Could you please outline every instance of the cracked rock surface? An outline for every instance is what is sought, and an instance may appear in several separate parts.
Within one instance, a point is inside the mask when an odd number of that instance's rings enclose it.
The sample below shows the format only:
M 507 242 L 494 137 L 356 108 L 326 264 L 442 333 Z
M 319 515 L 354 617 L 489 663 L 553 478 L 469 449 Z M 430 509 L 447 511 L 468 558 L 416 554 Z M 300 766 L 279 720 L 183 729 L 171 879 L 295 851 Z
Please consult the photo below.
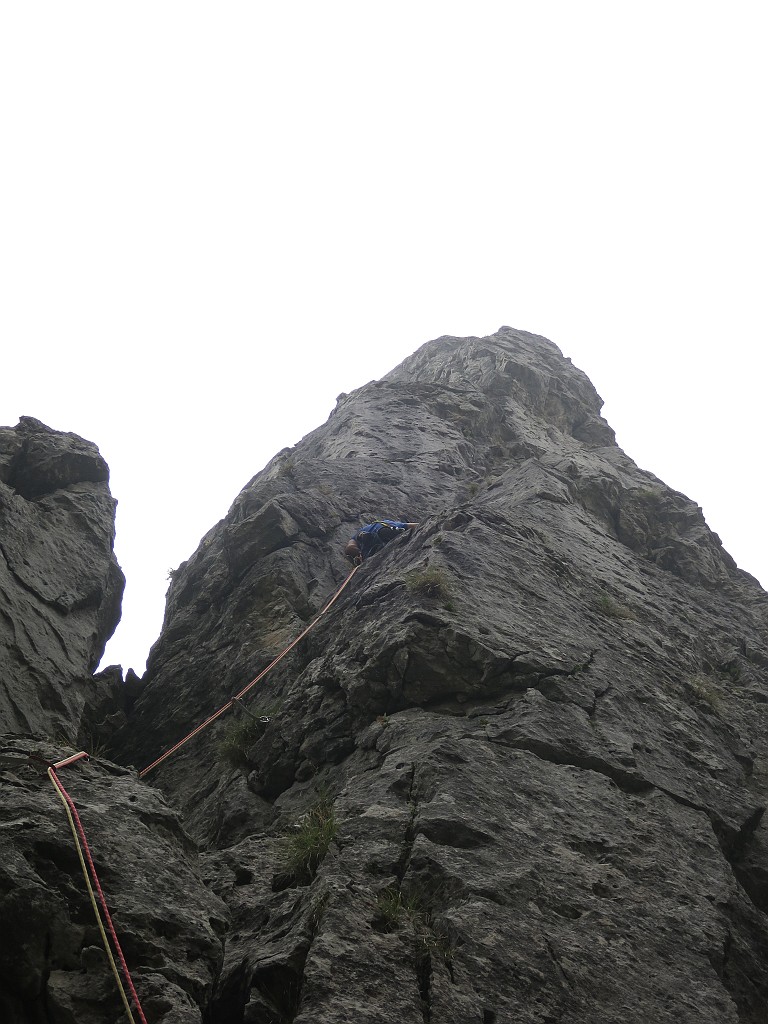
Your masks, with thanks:
M 0 731 L 74 739 L 106 714 L 106 710 L 116 699 L 108 680 L 94 681 L 92 675 L 118 622 L 124 579 L 113 552 L 115 503 L 108 488 L 109 471 L 96 446 L 74 434 L 55 431 L 31 417 L 22 417 L 16 428 L 0 428 Z
M 117 757 L 146 765 L 250 680 L 311 620 L 348 572 L 340 552 L 357 525 L 384 516 L 419 521 L 419 527 L 365 563 L 333 609 L 242 703 L 151 773 L 205 851 L 206 879 L 233 914 L 221 972 L 208 1012 L 217 1024 L 384 1022 L 758 1022 L 768 1013 L 765 801 L 768 596 L 729 557 L 694 503 L 636 465 L 618 448 L 589 380 L 544 339 L 505 328 L 492 337 L 432 341 L 382 380 L 340 397 L 329 421 L 256 475 L 171 581 L 163 633 L 152 651 L 142 695 L 114 746 Z M 315 860 L 296 864 L 300 844 L 315 844 Z M 332 839 L 311 828 L 324 814 Z
M 134 928 L 120 860 L 115 861 L 116 910 L 125 915 L 139 985 L 150 996 L 149 1024 L 202 1019 L 205 1024 L 555 1024 L 762 1024 L 768 1017 L 768 835 L 764 813 L 767 794 L 768 594 L 727 555 L 696 504 L 635 464 L 618 448 L 589 379 L 545 339 L 504 327 L 492 337 L 432 341 L 381 380 L 341 397 L 327 423 L 275 458 L 245 486 L 227 514 L 172 576 L 164 625 L 135 702 L 114 716 L 110 758 L 142 769 L 243 688 L 308 625 L 349 574 L 342 547 L 359 524 L 386 516 L 420 523 L 363 564 L 329 612 L 246 697 L 140 781 L 108 761 L 82 767 L 102 790 L 96 803 L 113 801 L 132 874 L 131 897 L 145 909 Z M 81 974 L 96 958 L 79 939 L 24 971 L 54 978 L 52 1009 L 18 1010 L 12 1024 L 116 1020 L 114 995 L 98 988 L 85 1011 Z M 67 880 L 42 872 L 40 853 L 24 857 L 58 900 Z M 131 807 L 150 801 L 141 830 L 130 833 Z M 167 899 L 152 876 L 171 866 Z M 59 940 L 37 939 L 37 949 L 60 949 Z M 167 915 L 177 931 L 167 935 L 158 919 Z
M 123 578 L 113 553 L 115 503 L 108 490 L 108 470 L 95 445 L 73 434 L 64 434 L 26 416 L 15 429 L 0 429 L 0 849 L 0 1020 L 5 1024 L 105 1024 L 120 1019 L 124 1010 L 100 939 L 65 810 L 47 775 L 47 764 L 74 754 L 73 742 L 92 751 L 124 716 L 127 692 L 119 668 L 92 675 L 119 617 Z M 62 768 L 58 775 L 76 802 L 130 970 L 135 976 L 148 1022 L 167 1024 L 199 1024 L 219 971 L 229 912 L 202 881 L 197 848 L 159 792 L 140 783 L 134 774 L 99 757 Z
M 172 1024 L 199 1024 L 220 962 L 228 912 L 201 880 L 198 851 L 183 829 L 178 816 L 154 789 L 140 784 L 133 773 L 98 758 L 63 768 L 57 773 L 78 808 L 128 965 L 135 979 L 147 1020 Z M 0 1017 L 4 1024 L 27 1022 L 98 1024 L 119 1020 L 124 1012 L 96 924 L 67 819 L 43 764 L 62 751 L 49 743 L 0 737 L 0 807 L 2 814 L 0 877 Z

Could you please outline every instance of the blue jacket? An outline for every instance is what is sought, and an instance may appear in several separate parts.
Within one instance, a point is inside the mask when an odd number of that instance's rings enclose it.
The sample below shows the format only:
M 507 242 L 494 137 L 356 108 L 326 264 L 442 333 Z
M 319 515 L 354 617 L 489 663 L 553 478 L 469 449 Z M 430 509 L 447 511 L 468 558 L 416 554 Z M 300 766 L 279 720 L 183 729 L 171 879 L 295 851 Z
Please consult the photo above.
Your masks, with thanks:
M 406 530 L 409 525 L 404 522 L 384 519 L 365 526 L 352 538 L 359 546 L 363 559 L 367 558 L 381 548 L 399 532 Z

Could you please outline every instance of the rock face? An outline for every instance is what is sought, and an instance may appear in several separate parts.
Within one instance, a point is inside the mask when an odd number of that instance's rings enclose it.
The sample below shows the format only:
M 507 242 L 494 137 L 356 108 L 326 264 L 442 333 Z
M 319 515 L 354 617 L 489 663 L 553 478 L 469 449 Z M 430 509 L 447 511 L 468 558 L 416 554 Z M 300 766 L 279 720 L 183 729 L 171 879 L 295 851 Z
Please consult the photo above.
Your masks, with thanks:
M 122 1009 L 89 902 L 65 812 L 46 774 L 46 763 L 71 755 L 74 741 L 92 750 L 111 720 L 122 719 L 120 670 L 91 675 L 118 620 L 124 579 L 112 551 L 115 503 L 108 490 L 108 469 L 94 444 L 56 431 L 25 417 L 15 429 L 0 429 L 0 845 L 0 1020 L 6 1024 L 97 1024 L 118 1019 Z M 144 1009 L 152 1022 L 199 1021 L 218 969 L 227 911 L 201 881 L 196 848 L 158 792 L 139 783 L 134 774 L 99 758 L 62 769 L 61 777 L 79 807 L 130 966 L 139 968 Z
M 73 434 L 58 433 L 31 417 L 23 417 L 16 428 L 0 428 L 0 687 L 0 730 L 10 732 L 76 738 L 89 705 L 100 702 L 91 676 L 119 619 L 124 579 L 113 552 L 115 503 L 109 492 L 107 466 L 95 445 Z
M 249 695 L 144 778 L 99 760 L 77 775 L 113 888 L 150 1023 L 294 1024 L 532 1024 L 763 1023 L 768 1016 L 768 834 L 765 826 L 768 680 L 768 596 L 725 552 L 695 504 L 635 465 L 617 446 L 590 381 L 546 339 L 505 328 L 492 337 L 432 341 L 384 378 L 340 398 L 328 422 L 256 475 L 171 581 L 163 631 L 151 654 L 138 699 L 110 744 L 116 761 L 143 768 L 236 693 L 300 633 L 348 576 L 343 544 L 361 523 L 386 516 L 420 524 L 363 564 L 332 608 Z M 37 924 L 20 968 L 0 947 L 0 1004 L 11 1024 L 113 1021 L 119 1009 L 88 935 L 73 935 L 59 923 L 43 937 Z M 24 878 L 23 907 L 44 899 L 61 920 L 89 929 L 74 866 L 39 822 L 57 798 L 37 795 L 28 747 L 14 743 L 13 864 L 0 879 L 7 901 Z M 113 819 L 125 849 L 109 839 Z M 92 963 L 100 984 L 87 987 Z
M 544 339 L 505 328 L 491 338 L 432 341 L 382 380 L 340 398 L 328 422 L 258 473 L 171 581 L 164 630 L 150 657 L 144 691 L 114 749 L 123 760 L 142 767 L 223 703 L 299 633 L 349 572 L 340 552 L 357 525 L 384 516 L 418 520 L 420 527 L 365 563 L 333 609 L 247 699 L 244 710 L 223 717 L 148 776 L 180 808 L 188 827 L 205 849 L 208 881 L 233 914 L 220 977 L 207 1014 L 217 1024 L 295 1022 L 695 1022 L 764 1021 L 768 1012 L 768 847 L 763 819 L 766 798 L 767 594 L 729 558 L 695 504 L 634 464 L 617 446 L 590 381 Z
M 0 1018 L 4 1023 L 99 1024 L 119 1020 L 123 1011 L 88 898 L 65 812 L 46 774 L 44 763 L 52 757 L 53 744 L 3 738 L 0 753 L 2 788 L 0 794 L 3 828 L 0 868 Z M 174 813 L 156 791 L 139 783 L 134 774 L 100 759 L 61 769 L 60 778 L 76 801 L 113 914 L 122 947 L 141 992 L 140 997 L 148 1021 L 201 1021 L 200 1007 L 209 999 L 221 954 L 221 936 L 226 929 L 227 911 L 202 883 L 197 851 Z

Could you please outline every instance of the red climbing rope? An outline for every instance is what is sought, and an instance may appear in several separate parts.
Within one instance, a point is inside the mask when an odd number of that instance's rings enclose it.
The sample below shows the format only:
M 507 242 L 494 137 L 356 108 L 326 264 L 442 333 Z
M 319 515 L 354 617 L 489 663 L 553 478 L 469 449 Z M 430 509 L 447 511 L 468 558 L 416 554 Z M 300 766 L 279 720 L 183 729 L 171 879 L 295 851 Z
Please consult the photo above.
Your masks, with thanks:
M 56 771 L 89 755 L 83 751 L 48 766 L 48 775 L 64 806 L 70 825 L 97 922 L 113 972 L 129 1021 L 135 1024 L 103 925 L 93 890 L 95 888 L 107 926 L 125 981 L 142 1024 L 147 1024 L 136 990 L 111 918 L 79 814 L 73 800 L 57 776 Z M 178 750 L 230 708 L 246 694 L 278 664 L 317 624 L 333 605 L 351 580 L 359 566 L 355 566 L 327 603 L 313 620 L 271 663 L 224 705 L 139 773 L 140 779 Z
M 49 767 L 48 772 L 50 779 L 65 802 L 74 821 L 94 886 L 97 892 L 107 925 L 124 977 L 142 1024 L 147 1024 L 145 1016 L 111 918 L 79 814 L 73 800 L 57 776 L 55 769 L 66 765 L 88 755 L 82 752 Z M 130 1008 L 126 1007 L 130 1017 Z
M 214 721 L 231 708 L 234 702 L 240 699 L 254 686 L 270 672 L 292 649 L 305 636 L 310 632 L 336 601 L 353 577 L 359 566 L 355 566 L 337 590 L 311 623 L 263 670 L 231 699 L 165 752 L 149 765 L 138 773 L 140 779 L 177 751 Z

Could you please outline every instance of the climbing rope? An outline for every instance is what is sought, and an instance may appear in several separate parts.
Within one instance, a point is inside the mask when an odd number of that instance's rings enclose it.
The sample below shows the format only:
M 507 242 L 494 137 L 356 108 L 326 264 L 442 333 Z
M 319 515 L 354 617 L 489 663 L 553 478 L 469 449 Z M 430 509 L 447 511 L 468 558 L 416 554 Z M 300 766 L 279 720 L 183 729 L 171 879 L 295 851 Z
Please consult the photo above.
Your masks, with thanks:
M 95 886 L 120 965 L 136 1009 L 142 1024 L 147 1024 L 137 993 L 113 924 L 78 811 L 73 800 L 57 776 L 55 769 L 59 769 L 88 756 L 86 752 L 81 752 L 48 767 L 48 775 L 65 809 L 70 826 L 92 906 L 104 947 L 130 1024 L 136 1023 L 110 946 L 94 891 Z
M 182 747 L 228 710 L 247 693 L 273 669 L 316 625 L 336 601 L 349 583 L 359 567 L 356 565 L 330 599 L 314 619 L 272 662 L 225 704 L 207 718 L 184 737 L 137 774 L 141 779 Z
M 135 987 L 113 924 L 78 811 L 73 800 L 56 774 L 58 770 L 89 756 L 83 751 L 48 766 L 47 770 L 50 780 L 66 811 L 89 896 L 105 950 L 130 1024 L 136 1024 L 107 934 L 108 930 L 125 981 L 141 1024 L 147 1024 Z M 311 623 L 264 669 L 225 704 L 139 773 L 140 779 L 177 751 L 235 704 L 275 667 L 317 624 L 333 605 L 347 586 L 360 566 L 356 565 Z

